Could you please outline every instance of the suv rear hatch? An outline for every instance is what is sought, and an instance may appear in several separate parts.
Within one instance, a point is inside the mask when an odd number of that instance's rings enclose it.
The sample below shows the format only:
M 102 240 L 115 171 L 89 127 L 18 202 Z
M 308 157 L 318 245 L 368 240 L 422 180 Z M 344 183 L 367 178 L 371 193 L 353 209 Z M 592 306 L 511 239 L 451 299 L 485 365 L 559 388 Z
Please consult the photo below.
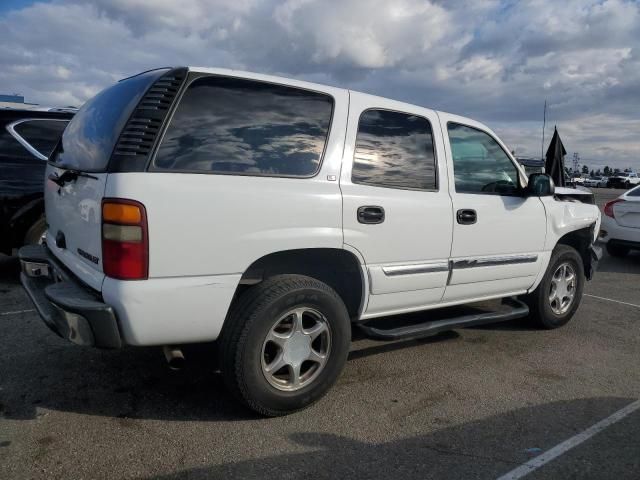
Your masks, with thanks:
M 106 89 L 84 104 L 67 127 L 60 142 L 49 160 L 45 177 L 45 210 L 47 221 L 47 245 L 53 254 L 82 281 L 95 290 L 101 290 L 103 278 L 101 207 L 109 172 L 143 171 L 159 131 L 184 77 L 184 69 L 172 70 L 165 68 L 150 71 L 125 79 Z

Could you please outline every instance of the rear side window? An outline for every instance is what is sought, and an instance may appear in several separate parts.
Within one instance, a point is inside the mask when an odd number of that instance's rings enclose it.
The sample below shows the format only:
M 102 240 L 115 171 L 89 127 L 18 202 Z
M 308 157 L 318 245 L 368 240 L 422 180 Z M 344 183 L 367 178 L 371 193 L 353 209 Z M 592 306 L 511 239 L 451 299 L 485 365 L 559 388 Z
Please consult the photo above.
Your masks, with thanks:
M 195 79 L 185 92 L 166 132 L 153 163 L 157 169 L 205 173 L 283 176 L 304 177 L 313 176 L 319 169 L 330 126 L 334 101 L 329 95 L 275 84 L 217 76 L 209 76 Z
M 640 186 L 639 186 L 627 192 L 627 196 L 636 197 L 640 197 Z
M 425 190 L 437 189 L 435 158 L 431 125 L 425 118 L 410 114 L 392 111 L 371 109 L 364 112 L 359 121 L 351 180 L 355 183 L 390 188 Z
M 34 149 L 43 156 L 48 158 L 52 152 L 58 141 L 68 122 L 69 121 L 63 120 L 32 119 L 34 120 L 26 120 L 16 124 L 13 128 L 16 134 L 20 137 Z

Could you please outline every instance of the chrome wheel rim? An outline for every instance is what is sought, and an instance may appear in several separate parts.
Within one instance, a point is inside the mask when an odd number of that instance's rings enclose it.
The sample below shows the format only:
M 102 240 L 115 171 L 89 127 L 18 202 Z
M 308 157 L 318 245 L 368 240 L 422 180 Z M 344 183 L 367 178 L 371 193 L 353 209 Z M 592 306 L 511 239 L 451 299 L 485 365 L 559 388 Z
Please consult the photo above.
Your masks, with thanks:
M 276 389 L 284 391 L 293 391 L 301 389 L 313 382 L 323 370 L 326 365 L 330 353 L 331 343 L 331 332 L 327 319 L 318 311 L 309 307 L 298 307 L 288 311 L 275 322 L 269 331 L 263 343 L 261 355 L 261 361 L 262 371 L 267 381 Z
M 548 300 L 551 308 L 554 314 L 559 315 L 565 314 L 572 306 L 575 296 L 577 278 L 575 270 L 569 262 L 564 262 L 557 268 L 552 276 Z

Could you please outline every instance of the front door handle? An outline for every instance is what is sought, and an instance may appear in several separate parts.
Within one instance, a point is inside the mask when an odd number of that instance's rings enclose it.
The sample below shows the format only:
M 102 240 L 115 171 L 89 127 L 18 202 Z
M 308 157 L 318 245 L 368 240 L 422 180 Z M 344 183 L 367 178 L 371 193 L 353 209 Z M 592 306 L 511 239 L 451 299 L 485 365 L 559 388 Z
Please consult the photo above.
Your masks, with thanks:
M 379 224 L 385 221 L 385 212 L 383 207 L 379 206 L 360 206 L 357 211 L 357 219 L 359 223 L 366 224 Z
M 475 210 L 471 209 L 461 209 L 457 211 L 456 218 L 458 223 L 462 225 L 471 225 L 477 223 L 477 214 Z

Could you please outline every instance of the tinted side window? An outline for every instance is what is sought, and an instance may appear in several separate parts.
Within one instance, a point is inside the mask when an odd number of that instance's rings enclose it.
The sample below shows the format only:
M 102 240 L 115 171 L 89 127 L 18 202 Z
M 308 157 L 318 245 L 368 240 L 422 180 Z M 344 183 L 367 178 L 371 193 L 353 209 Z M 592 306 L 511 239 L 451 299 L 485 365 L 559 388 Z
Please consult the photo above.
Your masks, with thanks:
M 23 158 L 35 158 L 4 128 L 4 127 L 0 127 L 0 157 L 4 157 L 12 159 Z
M 437 188 L 434 150 L 431 126 L 427 119 L 414 115 L 392 111 L 371 109 L 364 112 L 359 121 L 352 174 L 352 182 L 383 187 L 421 190 Z
M 293 176 L 312 176 L 318 171 L 328 135 L 334 100 L 328 95 L 275 84 L 225 77 L 211 76 L 197 79 L 188 87 L 171 121 L 155 159 L 155 166 L 162 169 L 230 174 Z
M 488 134 L 475 128 L 453 123 L 448 123 L 448 132 L 453 159 L 456 192 L 463 193 L 496 194 L 511 195 L 516 193 L 519 186 L 518 171 L 510 159 L 497 142 Z
M 640 186 L 639 186 L 627 192 L 627 196 L 638 197 L 640 197 Z
M 14 131 L 40 153 L 46 157 L 50 155 L 57 143 L 68 122 L 66 121 L 46 120 L 28 120 L 15 125 Z

